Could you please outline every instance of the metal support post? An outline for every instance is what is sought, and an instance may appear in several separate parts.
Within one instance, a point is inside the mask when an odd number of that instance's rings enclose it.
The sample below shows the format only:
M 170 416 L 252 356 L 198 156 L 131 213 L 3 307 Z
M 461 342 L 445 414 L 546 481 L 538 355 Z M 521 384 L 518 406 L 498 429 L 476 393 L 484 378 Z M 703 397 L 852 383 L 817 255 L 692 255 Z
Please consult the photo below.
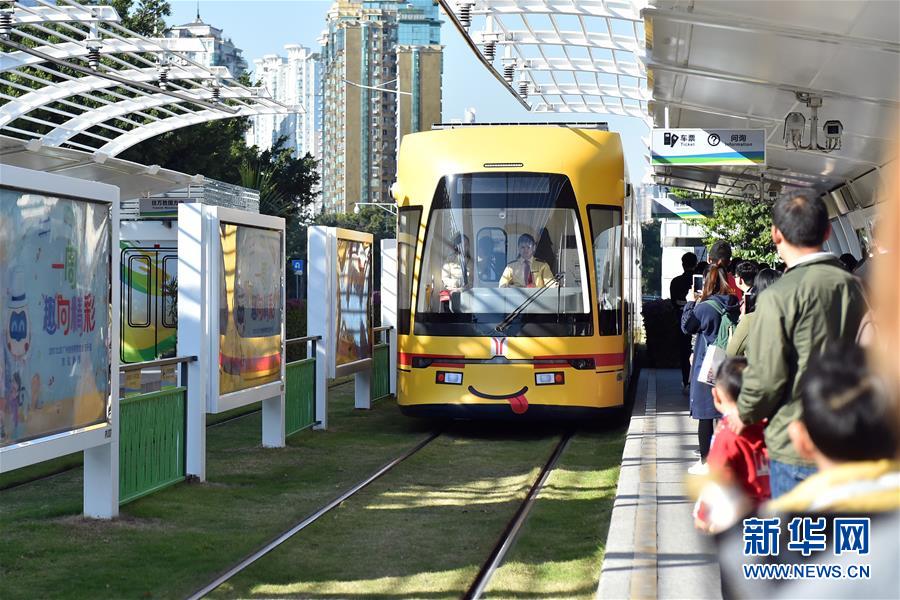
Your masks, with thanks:
M 205 421 L 208 403 L 207 365 L 209 360 L 209 353 L 203 332 L 207 318 L 207 290 L 202 277 L 179 276 L 178 299 L 178 349 L 181 354 L 198 356 L 198 360 L 182 366 L 183 377 L 191 382 L 186 391 L 187 426 L 185 434 L 186 461 L 186 475 L 206 481 L 206 430 Z M 202 273 L 208 264 L 208 257 L 204 253 L 203 237 L 205 233 L 201 204 L 182 204 L 179 208 L 178 231 L 178 274 L 197 272 Z M 195 232 L 203 232 L 199 236 Z
M 268 448 L 279 448 L 285 446 L 285 430 L 284 385 L 282 384 L 281 389 L 281 393 L 277 396 L 262 400 L 262 446 Z
M 307 333 L 311 336 L 321 336 L 323 342 L 329 338 L 326 332 L 330 319 L 328 303 L 337 301 L 333 298 L 325 298 L 331 288 L 330 283 L 328 238 L 324 227 L 313 226 L 308 228 L 308 257 L 307 272 L 311 275 L 306 279 L 308 286 L 310 281 L 319 282 L 319 293 L 311 294 L 307 293 Z M 327 386 L 328 348 L 326 343 L 318 343 L 314 345 L 315 351 L 315 430 L 326 430 L 328 425 Z
M 371 391 L 372 369 L 371 368 L 354 373 L 355 384 L 355 408 L 367 410 L 371 408 Z
M 382 269 L 381 276 L 381 325 L 392 327 L 388 332 L 387 340 L 389 345 L 389 367 L 390 393 L 396 396 L 397 390 L 397 351 L 398 347 L 397 328 L 398 268 L 398 251 L 396 239 L 386 239 L 381 241 L 381 265 Z

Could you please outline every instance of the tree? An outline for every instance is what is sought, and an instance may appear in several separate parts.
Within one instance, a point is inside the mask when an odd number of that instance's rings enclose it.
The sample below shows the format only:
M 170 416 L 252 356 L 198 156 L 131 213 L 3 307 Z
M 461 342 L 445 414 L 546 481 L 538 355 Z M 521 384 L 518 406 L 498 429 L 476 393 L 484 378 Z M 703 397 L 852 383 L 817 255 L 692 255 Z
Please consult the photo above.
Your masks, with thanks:
M 641 262 L 642 294 L 650 296 L 662 297 L 661 288 L 662 275 L 661 264 L 662 250 L 660 238 L 661 223 L 658 219 L 641 225 L 642 255 Z
M 779 261 L 774 243 L 771 238 L 771 204 L 763 202 L 725 198 L 715 198 L 714 203 L 714 214 L 701 222 L 706 235 L 705 242 L 709 247 L 715 240 L 724 239 L 730 243 L 735 256 L 771 265 Z
M 776 264 L 779 260 L 770 232 L 772 204 L 758 200 L 729 198 L 714 195 L 713 214 L 698 222 L 706 235 L 704 242 L 708 247 L 717 240 L 725 240 L 731 244 L 734 255 L 740 258 L 749 259 L 770 265 Z M 674 194 L 680 198 L 688 199 L 699 198 L 697 194 L 675 189 Z
M 161 36 L 165 28 L 164 17 L 171 15 L 171 7 L 169 2 L 165 0 L 139 0 L 137 8 L 133 11 L 134 0 L 103 0 L 99 3 L 113 6 L 122 19 L 121 25 L 143 36 L 154 37 Z

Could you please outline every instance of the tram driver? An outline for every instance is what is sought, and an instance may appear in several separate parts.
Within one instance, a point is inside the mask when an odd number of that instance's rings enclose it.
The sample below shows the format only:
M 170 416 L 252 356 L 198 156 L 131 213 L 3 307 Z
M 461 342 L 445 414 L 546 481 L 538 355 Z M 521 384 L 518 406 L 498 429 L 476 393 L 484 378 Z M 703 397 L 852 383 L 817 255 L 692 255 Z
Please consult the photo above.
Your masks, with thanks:
M 554 277 L 548 263 L 534 257 L 536 245 L 534 237 L 527 232 L 518 237 L 518 257 L 507 265 L 499 281 L 499 287 L 524 287 L 529 288 L 548 286 L 557 287 L 559 282 L 553 281 Z
M 472 259 L 469 249 L 469 239 L 466 235 L 456 234 L 449 245 L 449 256 L 442 266 L 441 273 L 443 288 L 440 292 L 439 297 L 441 305 L 441 312 L 459 312 L 459 292 L 471 287 Z

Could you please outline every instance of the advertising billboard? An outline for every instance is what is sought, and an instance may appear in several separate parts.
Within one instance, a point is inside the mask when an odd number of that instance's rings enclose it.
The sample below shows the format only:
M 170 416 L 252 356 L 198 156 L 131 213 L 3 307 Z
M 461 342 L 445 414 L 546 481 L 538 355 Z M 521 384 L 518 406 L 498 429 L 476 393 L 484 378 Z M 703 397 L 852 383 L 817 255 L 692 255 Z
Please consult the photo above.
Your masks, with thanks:
M 336 290 L 337 296 L 335 326 L 335 364 L 338 366 L 372 358 L 371 320 L 372 242 L 338 238 L 336 252 L 337 283 Z
M 219 226 L 219 241 L 221 249 L 221 274 L 219 285 L 219 394 L 225 394 L 281 380 L 282 349 L 281 331 L 282 321 L 282 241 L 280 232 L 272 230 L 221 222 Z
M 0 188 L 0 336 L 3 356 L 0 362 L 0 447 L 106 422 L 110 389 L 110 322 L 110 230 L 109 205 Z

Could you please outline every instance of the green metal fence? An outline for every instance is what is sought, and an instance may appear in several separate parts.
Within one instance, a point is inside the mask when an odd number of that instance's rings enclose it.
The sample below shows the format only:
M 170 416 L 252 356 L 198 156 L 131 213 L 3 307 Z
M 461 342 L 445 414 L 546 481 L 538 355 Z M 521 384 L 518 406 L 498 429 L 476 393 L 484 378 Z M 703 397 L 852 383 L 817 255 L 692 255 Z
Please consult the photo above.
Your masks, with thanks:
M 126 503 L 183 480 L 185 475 L 185 443 L 186 387 L 176 387 L 156 392 L 120 399 L 120 409 L 119 472 L 120 504 Z
M 390 347 L 388 343 L 375 345 L 373 351 L 373 369 L 371 385 L 371 399 L 374 401 L 390 395 Z
M 315 358 L 307 358 L 286 364 L 285 401 L 285 434 L 290 435 L 315 424 Z

